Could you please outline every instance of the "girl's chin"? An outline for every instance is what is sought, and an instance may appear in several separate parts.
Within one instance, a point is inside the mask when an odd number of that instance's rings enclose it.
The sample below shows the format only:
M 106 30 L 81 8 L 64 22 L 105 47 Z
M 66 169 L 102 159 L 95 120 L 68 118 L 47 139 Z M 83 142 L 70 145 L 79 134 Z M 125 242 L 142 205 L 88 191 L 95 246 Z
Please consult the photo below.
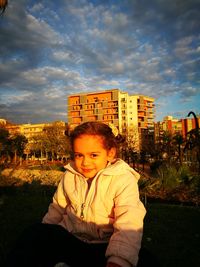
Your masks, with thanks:
M 82 173 L 82 174 L 85 178 L 90 179 L 94 178 L 96 176 L 93 174 L 89 175 L 89 174 Z

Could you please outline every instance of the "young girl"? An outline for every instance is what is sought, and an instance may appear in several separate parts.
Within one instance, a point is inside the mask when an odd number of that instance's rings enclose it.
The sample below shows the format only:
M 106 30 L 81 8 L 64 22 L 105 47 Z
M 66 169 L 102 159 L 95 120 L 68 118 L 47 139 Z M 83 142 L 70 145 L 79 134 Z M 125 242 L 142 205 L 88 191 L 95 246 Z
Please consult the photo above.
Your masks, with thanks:
M 144 207 L 139 198 L 138 183 L 139 175 L 131 168 L 123 160 L 116 158 L 117 150 L 117 141 L 110 127 L 104 123 L 96 122 L 87 122 L 78 126 L 71 132 L 70 137 L 71 145 L 73 153 L 73 160 L 66 167 L 66 171 L 58 186 L 48 210 L 43 219 L 42 224 L 38 224 L 33 227 L 28 239 L 26 233 L 24 238 L 18 246 L 19 249 L 13 255 L 12 266 L 19 266 L 15 263 L 20 262 L 20 266 L 46 266 L 50 267 L 59 262 L 63 262 L 72 267 L 84 266 L 103 267 L 129 267 L 137 265 L 143 230 L 143 220 L 146 212 Z M 23 251 L 23 257 L 19 254 Z

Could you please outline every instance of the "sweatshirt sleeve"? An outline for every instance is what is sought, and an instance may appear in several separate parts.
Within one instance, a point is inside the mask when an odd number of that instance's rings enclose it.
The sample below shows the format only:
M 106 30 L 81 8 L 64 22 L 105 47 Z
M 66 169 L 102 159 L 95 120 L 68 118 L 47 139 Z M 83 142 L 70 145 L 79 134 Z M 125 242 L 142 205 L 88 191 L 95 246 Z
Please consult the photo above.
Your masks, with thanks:
M 64 192 L 63 186 L 64 180 L 64 175 L 63 177 L 59 183 L 56 191 L 53 197 L 53 201 L 52 202 L 49 206 L 48 211 L 43 218 L 42 223 L 53 224 L 59 224 L 63 218 L 63 215 L 65 211 L 65 209 L 67 205 L 67 199 Z
M 114 203 L 114 221 L 113 225 L 114 229 L 114 232 L 110 239 L 105 256 L 109 257 L 108 262 L 111 258 L 115 259 L 116 264 L 117 262 L 117 257 L 119 260 L 119 264 L 121 259 L 125 260 L 127 262 L 132 266 L 136 266 L 138 261 L 138 256 L 141 245 L 142 236 L 143 232 L 143 222 L 146 211 L 142 203 L 139 198 L 138 181 L 137 177 L 132 174 L 125 175 L 127 176 L 118 177 L 119 182 L 115 196 Z

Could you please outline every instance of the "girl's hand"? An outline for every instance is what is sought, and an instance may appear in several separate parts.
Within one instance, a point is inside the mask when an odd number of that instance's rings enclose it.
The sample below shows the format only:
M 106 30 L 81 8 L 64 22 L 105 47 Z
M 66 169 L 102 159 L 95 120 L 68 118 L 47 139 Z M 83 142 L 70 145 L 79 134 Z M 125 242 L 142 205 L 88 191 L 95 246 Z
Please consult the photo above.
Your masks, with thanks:
M 108 262 L 106 266 L 107 267 L 121 267 L 121 266 L 117 264 L 112 262 Z

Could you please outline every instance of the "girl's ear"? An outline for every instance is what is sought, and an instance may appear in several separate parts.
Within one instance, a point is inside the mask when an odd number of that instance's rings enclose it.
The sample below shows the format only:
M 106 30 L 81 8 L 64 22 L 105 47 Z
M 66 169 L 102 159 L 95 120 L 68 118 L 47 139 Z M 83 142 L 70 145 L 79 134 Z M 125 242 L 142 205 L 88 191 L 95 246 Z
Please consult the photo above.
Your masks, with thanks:
M 115 158 L 116 154 L 116 148 L 112 147 L 114 148 L 111 148 L 108 152 L 108 161 L 111 161 Z

